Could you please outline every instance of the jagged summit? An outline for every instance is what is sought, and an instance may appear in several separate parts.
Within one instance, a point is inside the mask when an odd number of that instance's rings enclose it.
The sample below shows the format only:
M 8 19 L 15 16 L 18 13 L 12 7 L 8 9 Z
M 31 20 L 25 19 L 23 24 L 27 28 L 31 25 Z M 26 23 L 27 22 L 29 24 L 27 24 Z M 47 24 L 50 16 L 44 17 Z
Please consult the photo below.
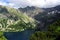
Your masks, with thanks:
M 26 14 L 31 17 L 33 17 L 38 14 L 42 12 L 43 12 L 45 11 L 41 8 L 36 7 L 32 6 L 30 7 L 28 6 L 24 8 L 19 8 L 20 11 Z

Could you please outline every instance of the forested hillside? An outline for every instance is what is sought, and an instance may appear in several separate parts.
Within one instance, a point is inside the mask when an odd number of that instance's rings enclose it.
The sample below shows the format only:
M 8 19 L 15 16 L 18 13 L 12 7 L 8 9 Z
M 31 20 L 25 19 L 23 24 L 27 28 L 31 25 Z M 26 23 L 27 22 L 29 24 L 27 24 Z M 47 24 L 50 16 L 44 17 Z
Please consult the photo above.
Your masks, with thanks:
M 57 18 L 56 21 L 55 21 L 51 24 L 49 25 L 51 26 L 49 26 L 47 31 L 37 31 L 33 34 L 32 35 L 30 38 L 30 40 L 60 40 L 60 16 L 58 20 Z

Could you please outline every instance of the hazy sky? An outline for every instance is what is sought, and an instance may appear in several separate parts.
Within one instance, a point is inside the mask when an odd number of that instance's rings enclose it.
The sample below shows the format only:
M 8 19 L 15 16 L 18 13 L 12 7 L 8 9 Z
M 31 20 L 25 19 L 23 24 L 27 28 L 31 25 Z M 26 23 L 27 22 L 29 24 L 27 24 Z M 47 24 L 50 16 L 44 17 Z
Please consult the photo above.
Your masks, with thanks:
M 60 5 L 60 0 L 0 0 L 0 5 L 13 7 L 16 8 L 20 7 L 33 6 L 44 8 L 54 7 L 55 6 Z

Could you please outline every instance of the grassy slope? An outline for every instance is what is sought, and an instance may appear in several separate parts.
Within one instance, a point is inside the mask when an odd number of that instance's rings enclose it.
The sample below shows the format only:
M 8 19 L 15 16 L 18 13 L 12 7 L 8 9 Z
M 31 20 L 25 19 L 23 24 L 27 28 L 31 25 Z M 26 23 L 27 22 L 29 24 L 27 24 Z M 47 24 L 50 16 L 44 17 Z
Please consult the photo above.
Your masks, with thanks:
M 14 32 L 23 31 L 27 29 L 31 29 L 36 27 L 36 21 L 33 19 L 29 17 L 25 14 L 23 14 L 19 11 L 13 8 L 6 7 L 4 6 L 0 6 L 1 9 L 2 7 L 2 10 L 0 10 L 1 12 L 0 13 L 1 15 L 0 20 L 1 18 L 0 23 L 0 30 L 6 32 Z

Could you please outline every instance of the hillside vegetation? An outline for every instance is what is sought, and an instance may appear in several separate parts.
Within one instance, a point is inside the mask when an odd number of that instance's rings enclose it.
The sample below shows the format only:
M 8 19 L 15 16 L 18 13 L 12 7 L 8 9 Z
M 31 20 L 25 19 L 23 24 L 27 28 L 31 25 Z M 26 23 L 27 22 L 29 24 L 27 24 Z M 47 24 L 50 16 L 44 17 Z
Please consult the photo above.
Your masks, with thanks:
M 36 21 L 30 17 L 29 17 L 25 14 L 24 14 L 21 12 L 13 8 L 2 6 L 0 6 L 0 31 L 9 32 L 14 32 L 23 31 L 27 29 L 32 29 L 36 27 Z

